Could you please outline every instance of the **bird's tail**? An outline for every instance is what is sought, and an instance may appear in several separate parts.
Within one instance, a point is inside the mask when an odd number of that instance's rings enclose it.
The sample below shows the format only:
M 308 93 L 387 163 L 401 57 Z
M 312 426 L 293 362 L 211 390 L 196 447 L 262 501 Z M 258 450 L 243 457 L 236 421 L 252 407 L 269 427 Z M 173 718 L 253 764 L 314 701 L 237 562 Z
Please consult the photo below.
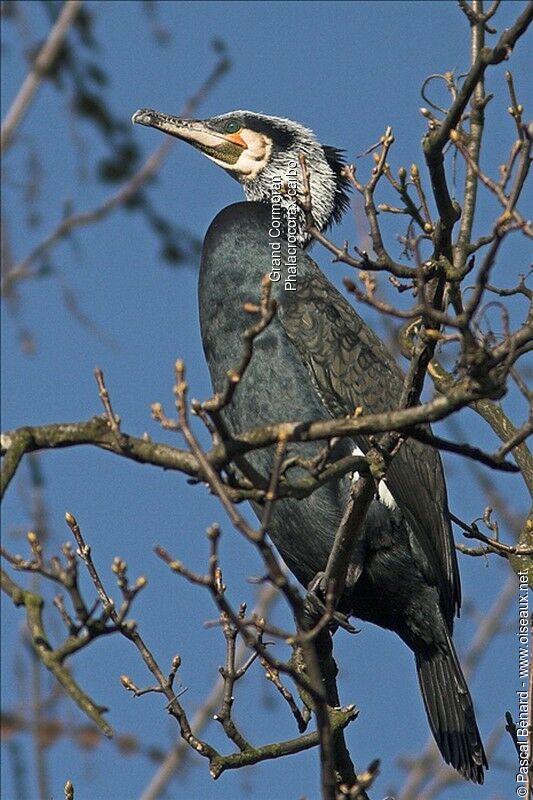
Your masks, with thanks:
M 430 726 L 437 745 L 446 763 L 450 764 L 467 779 L 479 784 L 483 783 L 484 777 L 483 767 L 488 767 L 486 757 L 475 717 L 472 699 L 450 637 L 446 631 L 447 642 L 444 649 L 416 653 L 417 673 Z

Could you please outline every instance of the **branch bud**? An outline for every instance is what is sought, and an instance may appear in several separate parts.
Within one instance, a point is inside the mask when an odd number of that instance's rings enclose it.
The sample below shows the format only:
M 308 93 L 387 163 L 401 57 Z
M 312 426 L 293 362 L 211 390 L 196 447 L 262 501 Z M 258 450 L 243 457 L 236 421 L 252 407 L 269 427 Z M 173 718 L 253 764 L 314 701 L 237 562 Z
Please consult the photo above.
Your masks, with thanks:
M 151 405 L 151 411 L 152 417 L 156 420 L 161 420 L 164 414 L 162 405 L 160 402 L 156 402 Z
M 124 688 L 125 688 L 130 691 L 135 692 L 137 691 L 137 688 L 133 681 L 126 675 L 121 675 L 120 677 L 120 681 Z
M 127 570 L 127 563 L 117 556 L 113 558 L 112 567 L 112 571 L 117 575 L 121 576 L 125 574 Z
M 175 655 L 172 661 L 172 668 L 173 672 L 175 672 L 179 669 L 182 660 L 180 655 Z
M 220 537 L 221 533 L 220 527 L 218 523 L 214 523 L 208 527 L 206 532 L 208 539 L 212 541 L 217 539 Z

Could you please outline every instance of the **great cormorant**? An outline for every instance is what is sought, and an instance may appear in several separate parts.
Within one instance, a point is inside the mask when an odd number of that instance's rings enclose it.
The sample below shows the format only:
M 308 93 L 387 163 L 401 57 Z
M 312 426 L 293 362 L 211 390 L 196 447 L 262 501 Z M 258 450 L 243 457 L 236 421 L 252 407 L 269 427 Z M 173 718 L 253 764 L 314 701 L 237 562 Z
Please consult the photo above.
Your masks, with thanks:
M 338 609 L 396 632 L 414 652 L 418 676 L 429 724 L 444 759 L 468 779 L 482 784 L 486 758 L 475 718 L 472 700 L 452 643 L 453 621 L 460 608 L 460 583 L 441 461 L 437 450 L 409 439 L 394 457 L 367 514 L 363 532 L 363 552 L 358 553 L 358 569 L 350 569 Z M 242 306 L 258 297 L 262 276 L 273 271 L 272 241 L 279 242 L 282 271 L 291 263 L 291 245 L 286 240 L 290 225 L 301 248 L 308 244 L 303 215 L 287 188 L 294 173 L 301 189 L 300 153 L 304 153 L 309 171 L 314 220 L 321 230 L 340 218 L 349 203 L 341 152 L 320 144 L 310 130 L 295 122 L 245 111 L 233 112 L 202 121 L 177 118 L 144 108 L 133 115 L 133 120 L 189 142 L 240 182 L 249 202 L 228 206 L 213 220 L 204 241 L 199 280 L 199 303 L 203 346 L 216 392 L 224 388 L 227 372 L 240 362 L 243 332 L 251 323 Z M 404 377 L 389 351 L 304 251 L 298 248 L 296 283 L 272 282 L 272 296 L 278 301 L 278 312 L 269 326 L 254 342 L 254 356 L 231 403 L 222 414 L 231 434 L 269 422 L 324 419 L 352 414 L 358 406 L 370 414 L 397 408 Z M 271 538 L 291 571 L 305 587 L 325 567 L 350 489 L 349 477 L 330 482 L 303 500 L 287 498 L 276 501 L 269 528 Z M 249 454 L 246 460 L 266 479 L 273 461 L 272 447 Z M 337 444 L 337 456 L 369 450 L 368 437 L 356 435 Z M 317 455 L 319 443 L 294 444 L 291 451 L 306 458 Z M 285 238 L 272 229 L 274 204 L 280 206 Z M 296 466 L 286 476 L 297 479 L 304 473 Z

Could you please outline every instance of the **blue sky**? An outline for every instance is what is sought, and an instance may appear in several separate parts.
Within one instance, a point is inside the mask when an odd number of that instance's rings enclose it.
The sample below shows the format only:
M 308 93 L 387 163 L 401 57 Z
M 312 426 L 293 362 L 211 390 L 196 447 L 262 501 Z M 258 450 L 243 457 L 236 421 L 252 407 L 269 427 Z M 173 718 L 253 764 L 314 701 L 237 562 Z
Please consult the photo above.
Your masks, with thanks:
M 417 160 L 424 172 L 419 144 L 424 131 L 419 88 L 427 74 L 468 67 L 468 27 L 454 2 L 220 2 L 158 2 L 157 16 L 173 37 L 165 48 L 157 48 L 147 26 L 141 2 L 87 3 L 94 13 L 101 67 L 110 75 L 109 102 L 126 122 L 139 106 L 176 113 L 215 63 L 210 43 L 215 36 L 226 41 L 234 66 L 198 112 L 202 117 L 242 108 L 293 118 L 313 128 L 322 142 L 344 148 L 350 161 L 375 142 L 390 123 L 397 138 L 390 159 L 394 171 Z M 92 369 L 100 365 L 125 431 L 181 444 L 150 420 L 150 404 L 159 400 L 171 411 L 174 360 L 185 358 L 192 396 L 206 398 L 211 392 L 200 343 L 196 304 L 196 264 L 173 269 L 158 259 L 158 244 L 143 220 L 120 210 L 98 225 L 78 230 L 74 247 L 63 242 L 49 257 L 59 277 L 21 283 L 17 314 L 3 313 L 3 427 L 85 419 L 101 412 Z M 151 550 L 158 542 L 195 570 L 204 568 L 207 551 L 203 530 L 216 519 L 223 523 L 222 566 L 235 603 L 255 596 L 245 577 L 262 572 L 257 557 L 231 528 L 221 508 L 200 486 L 188 486 L 184 477 L 133 464 L 87 447 L 42 455 L 51 553 L 68 538 L 63 512 L 74 512 L 92 546 L 95 560 L 112 588 L 110 562 L 116 554 L 127 559 L 131 576 L 146 575 L 150 583 L 132 613 L 163 667 L 179 651 L 185 704 L 191 716 L 210 689 L 224 656 L 221 633 L 202 624 L 216 615 L 207 594 L 170 575 Z M 419 753 L 429 734 L 410 652 L 392 635 L 365 624 L 357 638 L 339 634 L 336 642 L 343 702 L 356 702 L 362 713 L 347 735 L 358 768 L 381 756 L 383 770 L 372 796 L 378 799 L 404 783 L 397 756 Z M 21 140 L 6 156 L 5 218 L 13 257 L 19 260 L 58 223 L 69 198 L 81 212 L 98 206 L 110 190 L 92 179 L 81 181 L 63 96 L 46 83 L 20 129 Z M 108 638 L 77 658 L 73 665 L 77 678 L 97 701 L 110 707 L 109 721 L 119 733 L 130 733 L 149 746 L 169 747 L 177 730 L 155 694 L 134 701 L 120 688 L 119 674 L 126 673 L 142 686 L 151 682 L 138 656 L 127 642 Z M 241 188 L 198 153 L 177 142 L 150 192 L 158 207 L 201 238 L 213 217 L 223 206 L 241 199 Z M 170 788 L 167 796 L 224 800 L 318 797 L 317 754 L 309 753 L 223 776 L 216 784 L 208 777 L 207 764 L 191 755 L 188 769 Z M 50 789 L 59 798 L 67 776 L 75 782 L 77 800 L 138 797 L 155 769 L 145 757 L 118 757 L 113 743 L 102 742 L 93 753 L 81 753 L 64 739 L 49 751 Z M 513 633 L 518 605 L 513 606 L 504 631 L 489 648 L 471 684 L 484 739 L 515 705 L 517 650 Z M 258 674 L 239 686 L 235 714 L 254 744 L 296 735 L 287 711 Z M 507 576 L 508 567 L 497 559 L 460 559 L 466 609 L 454 638 L 463 653 Z M 503 75 L 505 66 L 488 72 L 487 89 L 496 95 L 488 108 L 484 168 L 494 175 L 514 136 Z M 488 504 L 469 461 L 446 457 L 451 510 L 470 521 Z M 513 746 L 504 738 L 482 791 L 462 784 L 442 795 L 447 800 L 510 797 Z M 18 183 L 25 174 L 29 140 L 41 152 L 41 227 L 30 232 L 21 224 L 25 211 Z M 25 464 L 9 490 L 3 512 L 6 543 L 19 553 L 26 546 L 12 532 L 30 527 Z M 26 73 L 17 28 L 3 22 L 3 116 Z M 3 662 L 6 675 L 25 652 L 19 638 L 22 615 L 3 600 Z M 509 287 L 526 265 L 524 246 L 518 241 L 503 248 L 498 278 Z M 491 449 L 496 440 L 472 412 L 463 412 L 458 438 Z M 527 509 L 527 496 L 519 477 L 496 476 L 498 488 L 518 515 Z M 112 347 L 78 323 L 62 302 L 63 288 L 74 290 L 79 307 L 116 346 Z M 520 99 L 527 102 L 529 42 L 521 41 L 511 62 Z M 27 29 L 36 40 L 45 35 L 48 23 L 39 3 L 24 4 Z M 338 285 L 348 271 L 317 246 L 313 256 Z M 88 160 L 106 152 L 88 126 L 79 123 Z M 506 1 L 494 21 L 500 31 L 514 20 L 524 4 Z M 134 136 L 147 155 L 162 140 L 157 132 L 139 127 Z M 22 353 L 16 336 L 21 324 L 32 331 L 37 351 L 30 357 Z M 483 194 L 477 232 L 486 231 L 495 213 L 490 199 Z M 4 703 L 8 709 L 25 700 L 7 677 L 3 681 Z M 353 215 L 349 212 L 333 238 L 357 241 Z M 393 254 L 399 256 L 401 247 L 392 237 L 400 228 L 396 218 L 385 226 Z M 519 423 L 526 410 L 513 395 L 503 403 Z M 14 800 L 10 766 L 5 760 L 3 798 Z M 84 721 L 71 705 L 62 714 L 75 725 Z M 225 748 L 220 732 L 211 726 L 206 736 Z M 360 309 L 370 324 L 382 329 L 375 313 Z M 279 608 L 274 617 L 287 625 L 286 612 Z M 22 753 L 29 763 L 31 752 L 29 737 Z M 363 158 L 359 168 L 365 176 L 371 164 Z M 381 201 L 395 202 L 385 190 Z M 30 775 L 30 797 L 36 796 Z

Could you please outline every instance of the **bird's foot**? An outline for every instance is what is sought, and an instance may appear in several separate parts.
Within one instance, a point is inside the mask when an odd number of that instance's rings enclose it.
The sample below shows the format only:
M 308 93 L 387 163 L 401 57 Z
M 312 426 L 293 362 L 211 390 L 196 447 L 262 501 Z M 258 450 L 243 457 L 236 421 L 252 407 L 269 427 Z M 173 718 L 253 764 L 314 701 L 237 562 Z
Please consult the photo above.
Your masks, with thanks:
M 348 616 L 338 611 L 330 612 L 325 603 L 325 600 L 328 587 L 328 582 L 325 573 L 319 572 L 308 585 L 308 589 L 304 601 L 304 623 L 307 629 L 309 630 L 316 626 L 325 615 L 331 614 L 331 618 L 328 624 L 329 628 L 335 630 L 340 627 L 350 633 L 354 634 L 360 631 L 349 622 Z

